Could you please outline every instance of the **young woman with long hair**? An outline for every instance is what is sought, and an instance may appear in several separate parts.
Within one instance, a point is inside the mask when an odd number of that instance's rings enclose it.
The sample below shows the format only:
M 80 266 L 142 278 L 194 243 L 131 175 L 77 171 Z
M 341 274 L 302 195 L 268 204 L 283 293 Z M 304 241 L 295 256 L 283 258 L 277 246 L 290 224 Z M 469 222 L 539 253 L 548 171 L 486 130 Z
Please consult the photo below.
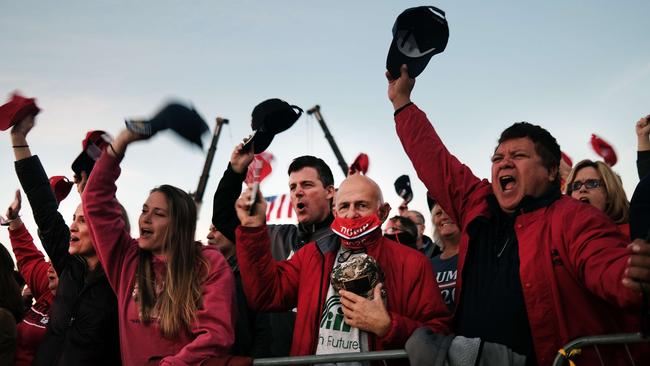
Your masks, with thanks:
M 197 364 L 211 357 L 226 355 L 234 340 L 234 281 L 229 266 L 217 249 L 194 241 L 197 216 L 196 204 L 188 193 L 169 185 L 164 185 L 154 188 L 143 205 L 139 221 L 140 238 L 134 240 L 124 228 L 115 197 L 117 188 L 115 182 L 120 174 L 119 164 L 128 145 L 144 137 L 124 129 L 98 160 L 86 186 L 83 196 L 84 213 L 90 226 L 95 247 L 118 298 L 122 360 L 125 365 L 140 365 L 153 361 L 161 364 Z

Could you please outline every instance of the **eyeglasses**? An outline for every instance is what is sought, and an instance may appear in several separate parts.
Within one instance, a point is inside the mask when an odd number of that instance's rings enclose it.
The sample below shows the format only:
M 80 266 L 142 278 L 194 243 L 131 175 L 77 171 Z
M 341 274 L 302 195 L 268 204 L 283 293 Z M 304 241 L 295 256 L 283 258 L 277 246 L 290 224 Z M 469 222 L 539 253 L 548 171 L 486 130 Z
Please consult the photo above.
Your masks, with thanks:
M 575 181 L 570 185 L 571 191 L 576 191 L 580 190 L 583 185 L 584 185 L 586 189 L 594 189 L 602 186 L 603 185 L 603 181 L 599 179 L 588 179 L 585 181 Z

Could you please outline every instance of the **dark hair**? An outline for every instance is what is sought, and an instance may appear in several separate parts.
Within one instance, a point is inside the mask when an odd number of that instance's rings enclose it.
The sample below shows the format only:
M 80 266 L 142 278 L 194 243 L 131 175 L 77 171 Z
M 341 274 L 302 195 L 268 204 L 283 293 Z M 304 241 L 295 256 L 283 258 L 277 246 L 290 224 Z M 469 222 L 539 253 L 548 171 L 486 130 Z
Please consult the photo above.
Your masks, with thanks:
M 412 235 L 415 239 L 416 238 L 418 237 L 418 231 L 416 223 L 414 221 L 407 217 L 401 216 L 394 216 L 389 219 L 389 220 L 395 222 L 399 222 L 402 227 L 403 231 L 408 233 Z
M 14 267 L 14 262 L 5 246 L 0 243 L 0 308 L 4 308 L 12 313 L 16 323 L 20 322 L 22 319 L 24 309 L 21 294 L 21 290 L 15 278 Z
M 414 210 L 409 210 L 408 209 L 407 214 L 409 213 L 413 214 L 417 218 L 419 222 L 415 222 L 417 221 L 411 219 L 411 221 L 413 221 L 415 225 L 425 225 L 425 218 L 421 212 Z M 410 217 L 406 216 L 406 217 L 410 219 Z
M 542 160 L 543 165 L 549 170 L 553 169 L 557 169 L 556 181 L 559 185 L 559 167 L 561 156 L 560 147 L 556 140 L 548 131 L 541 127 L 527 122 L 517 122 L 512 125 L 503 131 L 498 141 L 499 145 L 506 141 L 519 138 L 528 138 L 535 144 L 535 150 Z
M 332 172 L 328 165 L 321 159 L 310 155 L 305 155 L 294 159 L 290 165 L 288 171 L 289 176 L 293 172 L 298 171 L 306 167 L 314 168 L 317 172 L 322 183 L 324 187 L 333 186 L 334 184 L 334 180 Z

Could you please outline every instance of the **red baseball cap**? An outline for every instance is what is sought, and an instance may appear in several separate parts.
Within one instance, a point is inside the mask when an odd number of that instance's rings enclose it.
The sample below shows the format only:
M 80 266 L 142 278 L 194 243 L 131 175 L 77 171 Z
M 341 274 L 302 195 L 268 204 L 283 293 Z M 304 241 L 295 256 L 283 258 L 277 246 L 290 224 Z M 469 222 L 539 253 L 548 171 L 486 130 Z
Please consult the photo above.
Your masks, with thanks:
M 105 131 L 98 130 L 88 131 L 85 138 L 82 142 L 82 151 L 75 160 L 72 165 L 72 169 L 76 175 L 81 176 L 81 172 L 84 171 L 89 175 L 93 167 L 95 162 L 99 157 L 104 149 L 109 145 L 111 138 Z
M 49 180 L 51 188 L 55 195 L 58 204 L 65 199 L 71 190 L 71 189 L 74 184 L 73 182 L 69 181 L 67 177 L 63 176 L 52 176 Z
M 30 115 L 37 115 L 41 110 L 36 106 L 36 102 L 34 98 L 26 98 L 20 95 L 16 92 L 14 92 L 11 97 L 10 101 L 0 106 L 0 130 L 4 131 L 8 129 L 25 118 Z

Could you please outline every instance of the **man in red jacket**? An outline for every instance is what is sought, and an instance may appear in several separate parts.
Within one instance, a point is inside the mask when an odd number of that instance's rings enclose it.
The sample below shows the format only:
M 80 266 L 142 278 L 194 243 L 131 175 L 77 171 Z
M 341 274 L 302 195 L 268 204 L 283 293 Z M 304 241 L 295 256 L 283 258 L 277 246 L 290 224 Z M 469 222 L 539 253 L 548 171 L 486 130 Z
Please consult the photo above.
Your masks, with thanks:
M 248 216 L 249 190 L 236 203 L 237 213 L 241 224 L 237 229 L 237 242 L 236 247 L 243 285 L 250 306 L 259 311 L 281 311 L 297 307 L 297 311 L 291 355 L 342 353 L 403 348 L 407 339 L 416 328 L 426 326 L 439 333 L 447 333 L 449 317 L 427 259 L 417 251 L 382 237 L 381 225 L 391 209 L 383 200 L 380 189 L 374 181 L 362 175 L 352 175 L 342 182 L 335 199 L 335 218 L 332 224 L 333 234 L 303 247 L 288 260 L 276 261 L 271 256 L 265 220 L 265 201 L 259 198 L 254 216 Z M 374 259 L 385 276 L 383 282 L 354 293 L 346 290 L 336 291 L 330 274 L 358 261 L 367 263 Z
M 418 175 L 434 198 L 462 230 L 458 261 L 457 304 L 454 322 L 456 334 L 506 345 L 514 351 L 526 356 L 529 364 L 549 365 L 562 345 L 582 336 L 630 331 L 623 309 L 638 309 L 643 285 L 650 290 L 650 244 L 640 240 L 629 244 L 613 222 L 599 210 L 560 194 L 558 173 L 561 152 L 555 138 L 543 128 L 524 122 L 516 123 L 504 130 L 492 157 L 492 183 L 475 177 L 469 168 L 458 161 L 447 149 L 424 114 L 409 99 L 416 80 L 409 78 L 404 65 L 398 79 L 389 75 L 388 96 L 394 107 L 397 133 Z M 607 364 L 626 364 L 629 360 L 620 346 L 621 354 L 608 349 L 601 354 Z M 593 349 L 585 348 L 577 360 L 585 364 L 600 364 Z

